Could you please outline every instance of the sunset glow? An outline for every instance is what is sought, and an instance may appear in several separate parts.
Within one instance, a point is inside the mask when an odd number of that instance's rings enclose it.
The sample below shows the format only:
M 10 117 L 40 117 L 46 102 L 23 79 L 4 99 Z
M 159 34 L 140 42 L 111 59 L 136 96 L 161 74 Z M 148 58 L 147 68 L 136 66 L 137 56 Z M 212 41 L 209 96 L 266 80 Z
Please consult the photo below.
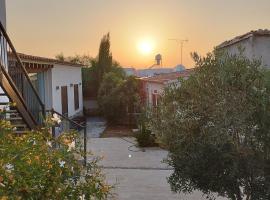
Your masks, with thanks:
M 153 50 L 153 44 L 152 42 L 148 40 L 144 40 L 144 41 L 139 42 L 138 47 L 139 52 L 142 54 L 146 55 L 152 52 Z
M 183 53 L 183 64 L 189 68 L 195 65 L 189 53 L 196 51 L 203 55 L 212 50 L 217 45 L 231 38 L 253 30 L 269 28 L 269 16 L 270 0 L 260 0 L 259 4 L 254 0 L 222 0 L 218 1 L 210 0 L 192 0 L 188 1 L 180 0 L 165 1 L 161 0 L 142 0 L 130 1 L 118 0 L 94 1 L 83 0 L 79 1 L 69 0 L 29 0 L 25 1 L 17 0 L 7 1 L 7 23 L 8 31 L 17 49 L 21 52 L 48 57 L 53 57 L 61 52 L 66 56 L 81 55 L 86 54 L 96 58 L 101 37 L 110 31 L 113 57 L 123 66 L 133 66 L 137 68 L 144 68 L 152 65 L 156 53 L 162 54 L 163 66 L 175 66 L 181 62 L 180 46 L 174 42 L 168 40 L 169 38 L 188 39 L 188 43 L 184 44 Z M 250 18 L 251 13 L 256 13 L 248 23 L 246 19 Z

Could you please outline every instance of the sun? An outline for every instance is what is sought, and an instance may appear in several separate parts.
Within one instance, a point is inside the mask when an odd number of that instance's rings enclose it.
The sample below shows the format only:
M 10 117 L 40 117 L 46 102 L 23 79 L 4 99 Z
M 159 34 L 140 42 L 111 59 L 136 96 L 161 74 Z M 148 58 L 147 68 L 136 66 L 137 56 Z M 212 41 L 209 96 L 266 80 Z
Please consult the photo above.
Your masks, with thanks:
M 148 40 L 144 40 L 139 42 L 137 47 L 138 47 L 139 52 L 145 55 L 150 54 L 153 50 L 153 45 L 152 41 Z

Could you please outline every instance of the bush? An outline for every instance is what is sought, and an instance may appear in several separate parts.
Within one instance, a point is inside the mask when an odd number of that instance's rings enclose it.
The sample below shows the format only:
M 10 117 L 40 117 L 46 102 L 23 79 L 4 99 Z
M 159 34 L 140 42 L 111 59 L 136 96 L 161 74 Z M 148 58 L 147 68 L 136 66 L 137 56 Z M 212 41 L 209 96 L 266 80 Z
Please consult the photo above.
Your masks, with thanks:
M 163 98 L 160 111 L 152 123 L 151 127 L 159 136 L 168 147 L 169 151 L 168 163 L 174 168 L 174 173 L 169 177 L 169 182 L 173 191 L 189 193 L 195 190 L 199 190 L 210 196 L 215 193 L 233 200 L 240 200 L 244 199 L 261 200 L 270 199 L 270 88 L 266 75 L 258 61 L 251 61 L 241 56 L 210 54 L 203 58 L 195 54 L 196 67 L 193 75 L 187 81 L 182 81 L 180 87 L 166 89 Z
M 78 141 L 74 142 L 77 138 L 77 133 L 73 132 L 63 134 L 56 139 L 52 138 L 49 132 L 49 126 L 38 131 L 33 131 L 21 136 L 16 136 L 9 122 L 1 120 L 0 123 L 0 199 L 94 199 L 107 199 L 111 187 L 105 183 L 104 178 L 99 167 L 97 166 L 98 158 L 93 158 L 85 167 L 78 161 L 83 155 Z M 60 148 L 55 148 L 55 146 L 60 146 Z
M 149 112 L 148 114 L 145 110 L 141 115 L 139 120 L 138 121 L 139 130 L 135 135 L 136 138 L 139 146 L 142 147 L 149 147 L 158 146 L 156 142 L 156 140 L 155 136 L 149 128 L 148 125 L 149 121 L 148 116 Z

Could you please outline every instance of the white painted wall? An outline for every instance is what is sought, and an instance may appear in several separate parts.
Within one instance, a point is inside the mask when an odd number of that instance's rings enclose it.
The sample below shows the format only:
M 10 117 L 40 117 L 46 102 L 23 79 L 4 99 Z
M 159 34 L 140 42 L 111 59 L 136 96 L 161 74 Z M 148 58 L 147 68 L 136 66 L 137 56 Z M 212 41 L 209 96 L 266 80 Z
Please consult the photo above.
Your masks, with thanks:
M 6 9 L 5 0 L 0 0 L 0 20 L 4 27 L 6 27 Z
M 258 59 L 262 61 L 262 65 L 270 69 L 270 37 L 264 36 L 254 36 L 224 48 L 224 50 L 233 55 L 238 54 L 239 54 L 239 47 L 244 48 L 244 50 L 243 55 L 249 59 L 251 60 L 255 59 L 259 60 Z
M 81 114 L 83 111 L 83 105 L 82 84 L 82 80 L 81 69 L 80 67 L 76 67 L 59 65 L 56 64 L 50 71 L 51 75 L 51 81 L 52 85 L 51 89 L 52 99 L 52 108 L 57 111 L 57 112 L 62 113 L 61 95 L 61 86 L 67 86 L 68 90 L 68 116 L 70 117 Z M 79 109 L 75 111 L 74 104 L 74 87 L 71 87 L 70 84 L 79 84 Z M 57 86 L 59 86 L 59 89 L 56 89 Z
M 155 94 L 155 89 L 157 92 L 157 94 L 161 95 L 163 94 L 165 85 L 161 83 L 147 82 L 145 86 L 146 92 L 146 97 L 147 105 L 150 107 L 152 107 L 153 103 L 152 94 Z

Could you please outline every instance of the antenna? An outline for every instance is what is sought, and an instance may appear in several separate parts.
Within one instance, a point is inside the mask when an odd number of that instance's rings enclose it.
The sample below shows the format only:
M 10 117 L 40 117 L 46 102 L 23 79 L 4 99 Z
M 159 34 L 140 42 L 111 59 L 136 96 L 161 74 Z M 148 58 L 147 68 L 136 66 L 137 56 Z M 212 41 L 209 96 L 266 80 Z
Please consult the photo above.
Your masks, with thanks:
M 181 52 L 181 65 L 183 65 L 183 51 L 184 43 L 189 41 L 187 40 L 189 39 L 182 40 L 184 39 L 172 38 L 168 40 L 176 41 L 178 45 L 179 44 L 180 44 Z

